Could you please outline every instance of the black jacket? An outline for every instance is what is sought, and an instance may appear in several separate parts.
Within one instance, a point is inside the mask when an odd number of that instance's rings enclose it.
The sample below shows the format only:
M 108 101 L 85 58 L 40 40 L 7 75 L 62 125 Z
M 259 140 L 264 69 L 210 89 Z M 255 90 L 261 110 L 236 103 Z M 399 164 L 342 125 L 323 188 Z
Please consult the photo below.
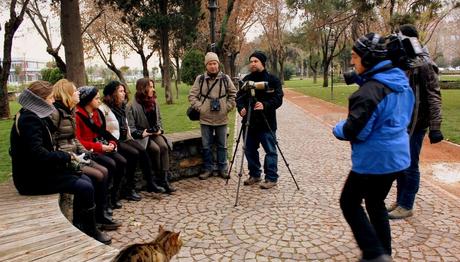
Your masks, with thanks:
M 265 70 L 261 72 L 254 72 L 244 77 L 242 81 L 252 81 L 257 82 L 264 81 L 268 82 L 268 90 L 255 90 L 255 100 L 251 102 L 251 107 L 253 108 L 255 101 L 262 102 L 264 106 L 264 111 L 254 110 L 251 116 L 250 128 L 254 130 L 268 130 L 266 123 L 265 123 L 263 115 L 265 115 L 270 127 L 274 132 L 277 128 L 276 109 L 282 105 L 283 97 L 284 96 L 280 80 L 275 76 Z M 244 108 L 248 111 L 248 106 L 251 96 L 250 92 L 248 91 L 239 90 L 236 98 L 238 113 Z M 247 114 L 243 119 L 242 123 L 246 123 Z
M 441 130 L 442 114 L 441 94 L 438 79 L 438 69 L 435 63 L 430 58 L 426 51 L 422 56 L 418 57 L 412 68 L 407 71 L 407 74 L 416 99 L 413 114 L 412 121 L 410 125 L 411 134 L 414 129 L 419 130 L 429 128 L 432 130 Z
M 57 184 L 61 185 L 64 183 L 73 184 L 78 178 L 67 167 L 71 160 L 70 154 L 60 151 L 55 151 L 53 144 L 52 131 L 53 125 L 49 117 L 44 118 L 40 118 L 33 112 L 23 108 L 19 113 L 19 118 L 14 122 L 11 130 L 10 141 L 11 143 L 10 154 L 12 158 L 12 170 L 14 183 L 20 194 L 39 194 L 54 193 L 54 189 Z

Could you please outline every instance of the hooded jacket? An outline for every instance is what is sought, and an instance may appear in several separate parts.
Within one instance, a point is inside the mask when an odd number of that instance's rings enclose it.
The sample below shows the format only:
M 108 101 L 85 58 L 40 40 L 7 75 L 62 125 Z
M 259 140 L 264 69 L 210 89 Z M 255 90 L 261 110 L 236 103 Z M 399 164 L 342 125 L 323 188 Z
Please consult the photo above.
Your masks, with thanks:
M 349 111 L 347 119 L 340 122 L 333 128 L 333 133 L 338 139 L 350 141 L 352 149 L 352 171 L 361 174 L 387 174 L 401 171 L 409 167 L 410 162 L 409 136 L 407 129 L 410 122 L 414 104 L 414 96 L 407 77 L 403 71 L 398 68 L 392 68 L 365 78 L 369 73 L 388 65 L 392 61 L 386 60 L 379 63 L 365 73 L 360 88 L 349 97 Z

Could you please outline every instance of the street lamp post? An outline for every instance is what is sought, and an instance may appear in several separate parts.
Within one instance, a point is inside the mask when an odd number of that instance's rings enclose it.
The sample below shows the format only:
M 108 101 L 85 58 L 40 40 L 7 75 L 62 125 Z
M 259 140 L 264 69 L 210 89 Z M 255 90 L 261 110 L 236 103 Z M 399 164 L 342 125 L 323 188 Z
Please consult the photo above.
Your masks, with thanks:
M 210 48 L 212 52 L 216 52 L 216 37 L 215 30 L 216 16 L 216 12 L 218 8 L 217 1 L 218 0 L 209 0 L 208 3 L 208 8 L 210 12 L 210 29 L 211 43 Z

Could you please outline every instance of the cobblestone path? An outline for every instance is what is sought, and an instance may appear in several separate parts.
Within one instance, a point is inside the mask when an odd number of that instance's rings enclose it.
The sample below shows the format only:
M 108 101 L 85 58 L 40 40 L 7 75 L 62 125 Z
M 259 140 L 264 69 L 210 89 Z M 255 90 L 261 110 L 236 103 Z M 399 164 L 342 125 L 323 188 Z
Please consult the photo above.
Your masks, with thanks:
M 269 190 L 262 190 L 255 186 L 241 186 L 239 207 L 234 207 L 235 196 L 238 180 L 235 172 L 227 187 L 221 178 L 214 177 L 202 182 L 196 178 L 173 183 L 179 189 L 174 196 L 165 196 L 158 200 L 150 194 L 143 193 L 143 200 L 139 202 L 124 202 L 123 209 L 115 212 L 115 217 L 123 222 L 123 226 L 115 232 L 110 233 L 114 240 L 112 246 L 120 248 L 130 243 L 149 241 L 155 237 L 160 224 L 175 231 L 180 231 L 185 245 L 172 261 L 358 261 L 360 254 L 350 230 L 341 213 L 338 202 L 340 192 L 350 167 L 350 149 L 348 143 L 336 140 L 328 127 L 293 104 L 286 100 L 283 106 L 278 112 L 278 137 L 280 146 L 300 186 L 298 191 L 280 155 L 279 166 L 280 180 L 277 187 Z M 396 261 L 460 261 L 460 200 L 436 186 L 423 180 L 416 204 L 414 217 L 405 220 L 391 221 L 393 240 L 393 256 Z M 395 192 L 394 188 L 388 197 L 393 201 Z M 237 163 L 242 155 L 239 150 L 237 157 Z

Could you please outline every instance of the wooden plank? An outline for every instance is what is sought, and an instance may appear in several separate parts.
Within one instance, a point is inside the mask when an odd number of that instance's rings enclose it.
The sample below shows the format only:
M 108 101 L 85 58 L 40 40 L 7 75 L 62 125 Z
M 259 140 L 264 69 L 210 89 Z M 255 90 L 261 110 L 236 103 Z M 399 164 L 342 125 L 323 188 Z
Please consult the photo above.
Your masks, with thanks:
M 53 228 L 59 225 L 60 224 L 66 224 L 66 222 L 59 220 L 55 219 L 53 216 L 48 219 L 34 220 L 30 220 L 26 223 L 22 223 L 20 227 L 16 225 L 11 225 L 3 227 L 0 227 L 0 239 L 6 238 L 7 237 L 13 235 L 19 234 L 23 232 L 28 232 L 38 228 Z
M 112 252 L 113 248 L 109 249 L 106 248 L 108 247 L 102 247 L 98 246 L 100 247 L 94 247 L 81 250 L 79 253 L 71 257 L 66 258 L 65 262 L 74 262 L 89 261 L 107 252 Z M 114 256 L 119 252 L 114 251 Z

